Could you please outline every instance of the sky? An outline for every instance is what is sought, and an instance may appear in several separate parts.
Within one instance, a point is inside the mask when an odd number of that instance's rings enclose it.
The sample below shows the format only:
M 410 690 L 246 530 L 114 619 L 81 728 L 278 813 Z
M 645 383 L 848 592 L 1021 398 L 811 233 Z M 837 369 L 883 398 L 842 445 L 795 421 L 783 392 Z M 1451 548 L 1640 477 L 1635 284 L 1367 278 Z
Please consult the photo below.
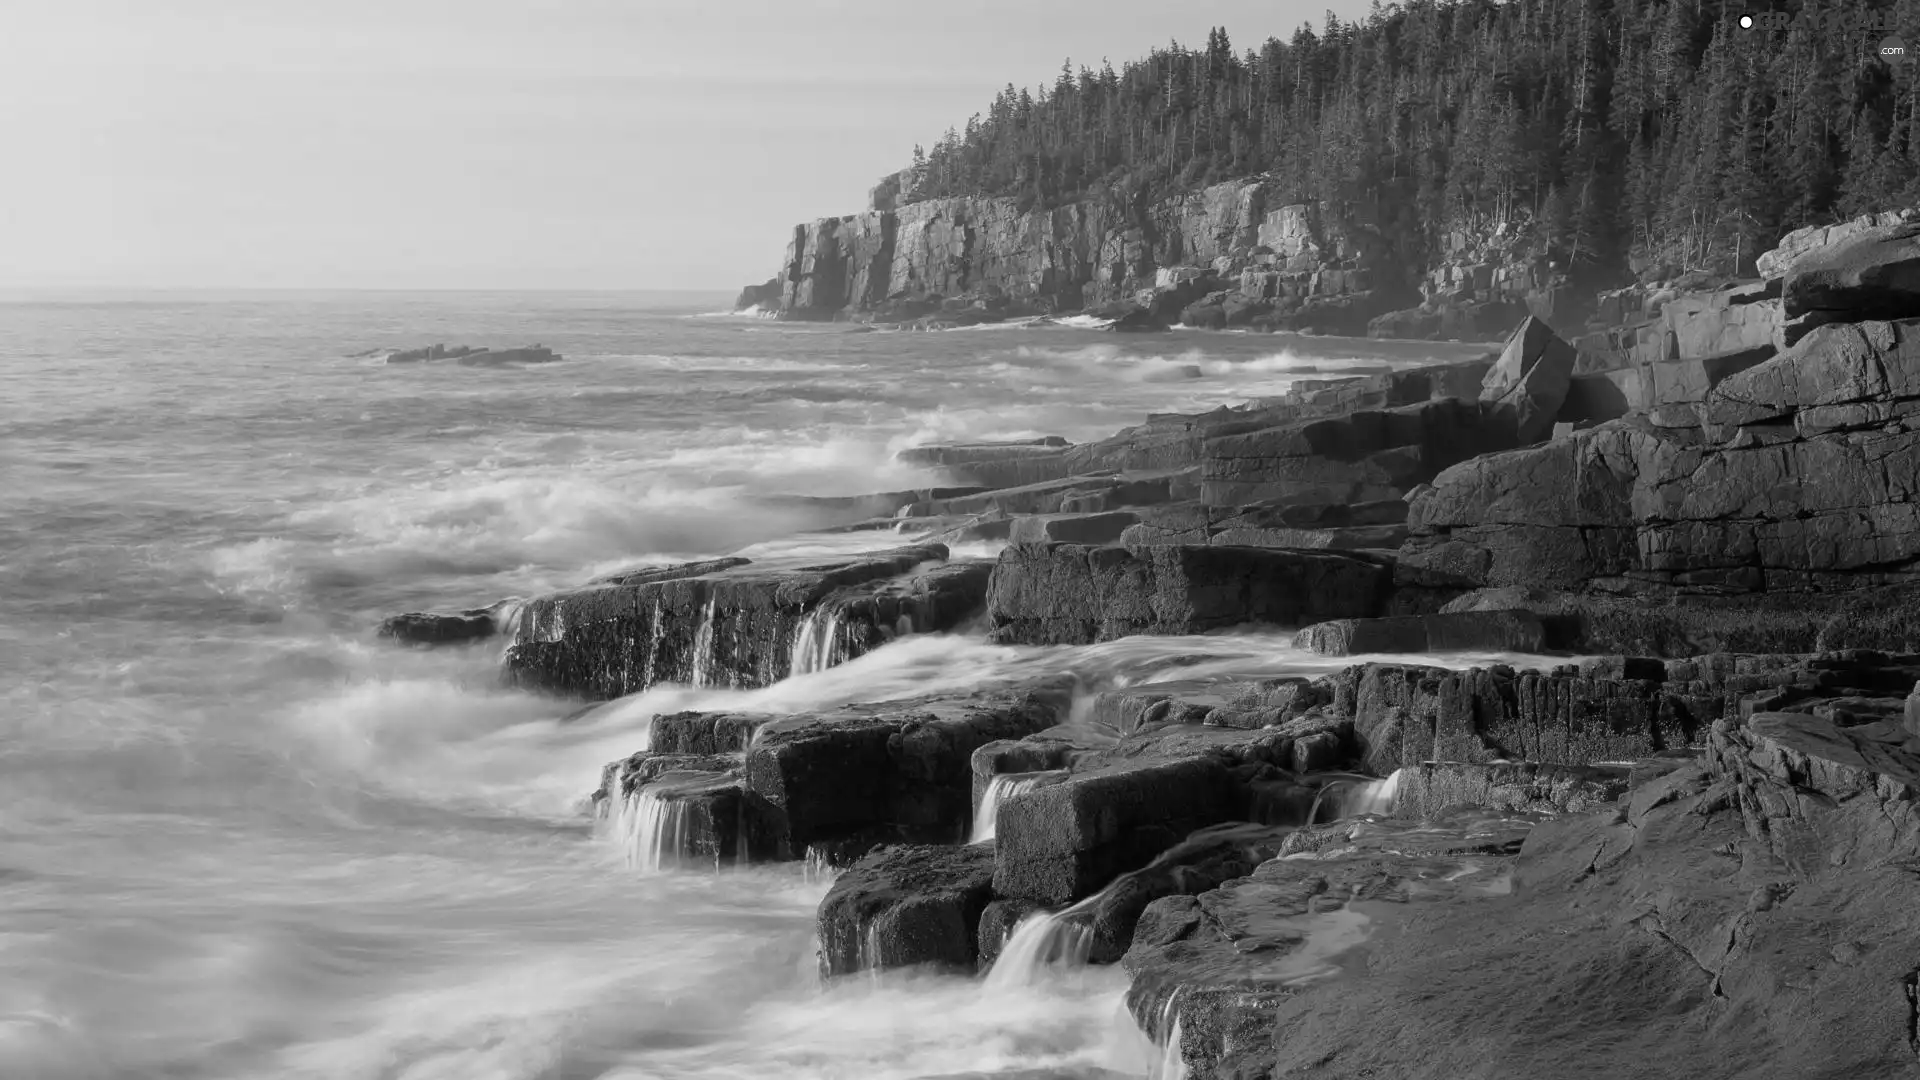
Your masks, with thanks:
M 863 211 L 870 186 L 988 103 L 999 87 L 1050 84 L 1064 58 L 1096 68 L 1104 56 L 1118 65 L 1172 39 L 1200 46 L 1212 26 L 1225 25 L 1239 50 L 1323 17 L 1326 0 L 963 0 L 953 4 L 807 0 L 0 0 L 0 288 L 733 289 L 771 276 L 796 222 Z M 1332 6 L 1343 18 L 1361 9 L 1349 0 Z

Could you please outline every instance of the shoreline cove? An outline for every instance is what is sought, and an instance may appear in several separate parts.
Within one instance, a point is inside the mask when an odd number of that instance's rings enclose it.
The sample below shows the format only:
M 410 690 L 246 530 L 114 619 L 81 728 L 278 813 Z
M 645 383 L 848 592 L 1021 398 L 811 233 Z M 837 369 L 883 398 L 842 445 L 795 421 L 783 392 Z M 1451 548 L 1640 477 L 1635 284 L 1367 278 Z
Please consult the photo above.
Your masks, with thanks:
M 0 718 L 0 1072 L 56 1080 L 133 1076 L 1108 1079 L 1124 1077 L 1787 1076 L 1911 1063 L 1906 860 L 1920 856 L 1920 647 L 1903 587 L 1901 492 L 1864 482 L 1858 455 L 1907 451 L 1908 324 L 1833 320 L 1750 364 L 1694 363 L 1700 379 L 1647 377 L 1655 402 L 1605 419 L 1586 414 L 1600 363 L 1530 318 L 1497 351 L 1200 333 L 1168 342 L 1055 325 L 985 334 L 842 334 L 580 297 L 109 304 L 110 336 L 69 306 L 24 304 L 0 362 L 30 406 L 0 425 L 24 484 L 0 496 L 11 613 Z M 1834 482 L 1796 486 L 1789 506 L 1762 458 Z M 538 362 L 457 363 L 539 340 Z M 1825 377 L 1845 362 L 1893 373 L 1879 383 Z M 391 364 L 424 341 L 478 343 Z

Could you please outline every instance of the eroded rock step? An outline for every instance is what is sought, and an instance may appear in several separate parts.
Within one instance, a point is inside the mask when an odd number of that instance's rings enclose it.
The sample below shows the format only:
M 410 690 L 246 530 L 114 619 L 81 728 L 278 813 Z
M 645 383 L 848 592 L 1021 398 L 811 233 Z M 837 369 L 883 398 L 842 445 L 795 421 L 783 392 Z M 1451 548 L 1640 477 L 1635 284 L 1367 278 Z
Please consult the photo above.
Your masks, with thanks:
M 944 545 L 919 544 L 823 563 L 782 567 L 735 559 L 640 571 L 526 601 L 503 667 L 508 682 L 525 687 L 598 698 L 623 696 L 663 682 L 751 688 L 850 659 L 902 634 L 947 630 L 972 616 L 981 606 L 991 565 L 981 562 L 948 562 Z
M 791 715 L 683 712 L 654 718 L 650 748 L 608 765 L 593 796 L 597 814 L 634 851 L 652 852 L 634 861 L 649 868 L 713 856 L 719 861 L 797 860 L 812 855 L 821 861 L 842 865 L 883 843 L 953 843 L 966 839 L 973 803 L 972 755 L 982 745 L 1041 732 L 1064 718 L 1071 702 L 1072 680 L 1062 678 L 965 694 L 862 705 Z M 664 814 L 678 814 L 697 824 L 634 832 Z

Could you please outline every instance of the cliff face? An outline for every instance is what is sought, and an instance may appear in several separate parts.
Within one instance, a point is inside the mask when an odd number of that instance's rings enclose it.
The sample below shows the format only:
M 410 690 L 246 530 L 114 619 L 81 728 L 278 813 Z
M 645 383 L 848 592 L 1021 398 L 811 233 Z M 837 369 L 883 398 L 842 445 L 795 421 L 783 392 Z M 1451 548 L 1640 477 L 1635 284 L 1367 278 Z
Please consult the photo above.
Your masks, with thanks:
M 909 173 L 887 177 L 872 190 L 867 212 L 796 225 L 776 276 L 781 314 L 795 318 L 911 317 L 970 308 L 1056 312 L 1131 303 L 1200 324 L 1313 322 L 1313 311 L 1339 310 L 1339 324 L 1361 333 L 1368 319 L 1417 300 L 1501 300 L 1504 322 L 1540 284 L 1543 276 L 1514 266 L 1513 239 L 1448 238 L 1446 255 L 1433 266 L 1409 266 L 1395 244 L 1362 228 L 1320 221 L 1312 206 L 1280 203 L 1274 183 L 1261 178 L 1226 182 L 1151 203 L 1127 203 L 1111 198 L 1025 211 L 1011 198 L 964 197 L 915 200 Z

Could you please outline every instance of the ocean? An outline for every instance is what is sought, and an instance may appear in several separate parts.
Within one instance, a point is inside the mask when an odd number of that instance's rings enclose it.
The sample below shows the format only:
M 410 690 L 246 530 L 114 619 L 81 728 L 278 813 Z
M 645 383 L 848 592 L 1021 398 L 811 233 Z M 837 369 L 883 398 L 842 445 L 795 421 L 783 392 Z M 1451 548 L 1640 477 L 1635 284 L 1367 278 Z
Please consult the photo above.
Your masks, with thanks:
M 1126 641 L 1081 648 L 999 648 L 974 633 L 904 638 L 845 665 L 752 691 L 660 686 L 571 719 L 579 704 L 502 689 L 497 644 L 425 652 L 375 640 L 381 616 L 463 607 L 570 585 L 616 568 L 710 556 L 841 552 L 902 542 L 893 532 L 819 533 L 766 496 L 843 495 L 932 484 L 937 478 L 893 462 L 897 449 L 934 440 L 1106 436 L 1152 412 L 1194 411 L 1283 390 L 1292 380 L 1479 356 L 1486 347 L 1189 332 L 1132 337 L 1055 325 L 901 334 L 713 314 L 727 299 L 590 294 L 262 294 L 0 297 L 0 1078 L 288 1078 L 391 1080 L 911 1078 L 1020 1069 L 1108 1069 L 1145 1076 L 1155 1057 L 1123 1012 L 1124 973 L 1096 967 L 989 993 L 982 980 L 906 973 L 820 984 L 812 939 L 814 908 L 828 886 L 796 865 L 644 873 L 581 808 L 604 763 L 639 748 L 654 713 L 701 706 L 800 710 L 1068 669 L 1109 685 L 1221 672 L 1309 672 L 1337 665 L 1290 650 L 1282 633 Z M 495 368 L 383 362 L 387 351 L 438 342 L 553 347 L 562 363 Z

